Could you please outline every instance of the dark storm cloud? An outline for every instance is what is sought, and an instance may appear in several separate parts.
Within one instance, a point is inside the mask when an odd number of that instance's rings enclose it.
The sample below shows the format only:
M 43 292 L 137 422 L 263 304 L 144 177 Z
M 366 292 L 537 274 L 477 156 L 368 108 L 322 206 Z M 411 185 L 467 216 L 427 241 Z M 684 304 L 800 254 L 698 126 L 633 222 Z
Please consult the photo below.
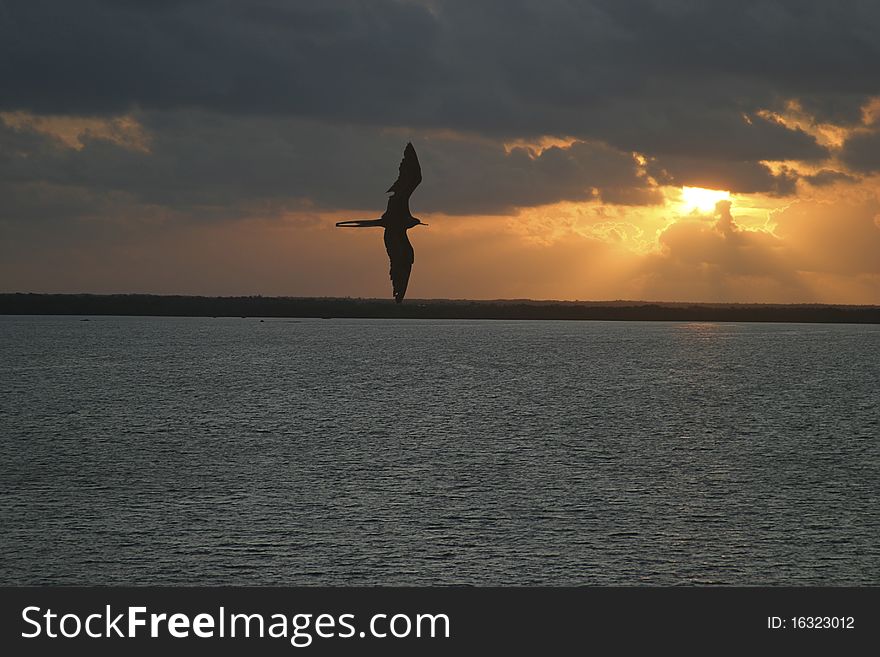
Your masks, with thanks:
M 716 148 L 716 158 L 750 143 L 759 143 L 777 159 L 793 158 L 814 147 L 806 136 L 759 124 L 744 128 L 740 115 L 801 95 L 817 107 L 851 107 L 878 89 L 880 6 L 866 2 L 720 2 L 511 0 L 503 2 L 418 2 L 327 0 L 320 3 L 250 2 L 55 2 L 17 0 L 4 2 L 0 72 L 4 81 L 3 107 L 50 113 L 122 112 L 133 106 L 167 109 L 196 106 L 225 112 L 288 114 L 349 122 L 465 130 L 506 136 L 565 135 L 603 139 L 626 149 L 676 152 L 684 147 L 680 140 L 697 149 Z
M 822 169 L 814 174 L 802 176 L 802 179 L 814 186 L 820 187 L 824 186 L 831 185 L 837 182 L 855 182 L 857 178 L 846 173 L 830 169 Z
M 37 0 L 7 0 L 3 3 L 0 75 L 5 82 L 4 107 L 50 113 L 110 113 L 126 111 L 133 105 L 162 109 L 196 106 L 233 112 L 315 114 L 326 116 L 374 114 L 403 92 L 418 97 L 421 73 L 435 79 L 437 67 L 431 60 L 431 36 L 437 29 L 435 20 L 419 5 L 384 0 L 362 2 L 333 0 L 319 3 L 243 2 L 192 0 L 143 1 L 91 0 L 76 2 Z
M 855 171 L 866 173 L 875 173 L 880 172 L 880 129 L 870 132 L 862 132 L 853 134 L 845 143 L 840 156 L 841 160 Z
M 385 191 L 395 178 L 406 137 L 395 132 L 278 118 L 254 118 L 245 122 L 233 117 L 204 112 L 182 111 L 139 114 L 144 130 L 152 136 L 148 152 L 119 145 L 106 139 L 83 136 L 81 149 L 73 149 L 50 136 L 0 125 L 0 180 L 52 190 L 51 195 L 23 193 L 7 196 L 3 218 L 33 217 L 47 198 L 87 199 L 79 190 L 123 198 L 144 206 L 158 206 L 215 217 L 234 214 L 249 204 L 277 201 L 280 207 L 372 208 L 378 216 L 385 209 Z M 600 144 L 575 143 L 569 148 L 548 147 L 539 156 L 517 147 L 507 153 L 501 144 L 486 141 L 436 138 L 416 142 L 423 164 L 423 175 L 432 182 L 415 192 L 413 211 L 457 213 L 495 213 L 562 200 L 602 199 L 623 204 L 660 203 L 658 191 L 649 188 L 633 156 Z M 81 213 L 80 202 L 72 203 L 67 214 L 53 201 L 45 212 L 49 219 Z
M 755 115 L 749 116 L 734 112 L 730 107 L 714 108 L 703 100 L 694 99 L 689 107 L 682 107 L 675 102 L 668 101 L 651 105 L 620 105 L 613 121 L 607 120 L 601 132 L 607 140 L 621 148 L 664 156 L 684 156 L 736 161 L 784 160 L 788 159 L 819 160 L 828 156 L 827 149 L 817 144 L 813 138 L 799 129 L 789 129 L 779 123 Z M 642 130 L 634 132 L 631 126 L 640 124 Z
M 765 165 L 759 162 L 722 160 L 688 157 L 679 157 L 671 156 L 649 163 L 648 171 L 662 184 L 720 189 L 742 193 L 766 193 L 771 195 L 782 196 L 794 193 L 797 179 L 795 175 L 784 171 L 776 175 Z
M 333 208 L 380 207 L 406 138 L 415 138 L 431 184 L 413 198 L 419 210 L 457 213 L 502 212 L 514 207 L 591 198 L 626 204 L 654 203 L 658 195 L 638 174 L 630 152 L 645 153 L 660 181 L 786 195 L 796 189 L 793 174 L 774 175 L 761 160 L 821 160 L 829 154 L 810 135 L 755 114 L 762 109 L 779 109 L 792 97 L 823 120 L 854 121 L 865 98 L 880 91 L 880 5 L 874 2 L 637 0 L 507 0 L 503 2 L 370 0 L 326 0 L 319 2 L 171 0 L 133 1 L 0 0 L 0 110 L 53 115 L 113 115 L 134 112 L 152 140 L 149 154 L 93 138 L 78 152 L 23 131 L 5 134 L 0 173 L 5 184 L 49 185 L 60 199 L 72 188 L 119 195 L 134 202 L 218 216 L 255 201 L 276 199 Z M 505 154 L 500 143 L 545 135 L 579 139 L 571 149 L 549 149 L 534 159 L 522 150 Z M 865 171 L 872 156 L 854 140 L 844 161 Z M 465 139 L 429 138 L 448 130 Z
M 871 94 L 853 94 L 842 92 L 844 93 L 830 93 L 825 95 L 815 96 L 807 94 L 800 94 L 797 99 L 803 109 L 821 123 L 830 123 L 838 125 L 851 126 L 858 125 L 862 119 L 862 108 L 869 99 Z

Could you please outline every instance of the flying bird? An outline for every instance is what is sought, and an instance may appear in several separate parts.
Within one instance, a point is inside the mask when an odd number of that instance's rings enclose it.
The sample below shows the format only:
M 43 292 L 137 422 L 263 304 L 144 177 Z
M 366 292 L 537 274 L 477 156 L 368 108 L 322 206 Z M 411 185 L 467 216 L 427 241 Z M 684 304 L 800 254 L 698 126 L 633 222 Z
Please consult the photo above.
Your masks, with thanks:
M 370 227 L 379 226 L 384 228 L 384 242 L 390 261 L 390 277 L 392 282 L 393 294 L 396 303 L 401 303 L 406 291 L 414 259 L 413 248 L 407 236 L 407 230 L 417 225 L 428 225 L 412 215 L 409 208 L 409 198 L 422 179 L 420 165 L 412 143 L 407 143 L 399 169 L 398 178 L 386 193 L 391 193 L 386 210 L 380 219 L 343 221 L 336 223 L 336 227 Z

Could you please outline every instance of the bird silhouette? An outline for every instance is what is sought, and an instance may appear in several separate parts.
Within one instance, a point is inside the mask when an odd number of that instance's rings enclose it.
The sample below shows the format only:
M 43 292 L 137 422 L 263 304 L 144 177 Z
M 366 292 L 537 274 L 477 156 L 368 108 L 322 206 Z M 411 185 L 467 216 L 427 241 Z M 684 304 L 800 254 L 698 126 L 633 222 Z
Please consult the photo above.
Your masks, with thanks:
M 335 223 L 337 227 L 381 227 L 385 229 L 384 242 L 390 261 L 390 274 L 395 302 L 401 304 L 406 291 L 414 259 L 414 250 L 407 236 L 407 230 L 417 225 L 428 225 L 412 215 L 409 208 L 409 198 L 422 179 L 420 165 L 412 143 L 407 143 L 399 169 L 398 178 L 386 193 L 391 193 L 386 210 L 380 219 L 343 221 Z

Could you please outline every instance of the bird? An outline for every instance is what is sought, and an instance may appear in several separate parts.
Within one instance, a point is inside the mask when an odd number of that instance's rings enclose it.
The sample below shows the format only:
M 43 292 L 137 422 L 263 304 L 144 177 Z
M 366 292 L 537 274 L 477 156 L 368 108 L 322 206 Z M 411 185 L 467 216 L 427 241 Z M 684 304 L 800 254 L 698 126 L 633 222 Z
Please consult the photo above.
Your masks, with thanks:
M 335 223 L 337 227 L 384 227 L 384 241 L 390 262 L 390 275 L 394 300 L 398 305 L 403 301 L 414 261 L 414 250 L 407 236 L 407 230 L 418 225 L 428 225 L 412 215 L 409 206 L 409 199 L 415 189 L 422 181 L 421 167 L 412 143 L 407 143 L 399 168 L 399 176 L 386 192 L 391 194 L 388 200 L 386 209 L 380 219 L 343 221 Z

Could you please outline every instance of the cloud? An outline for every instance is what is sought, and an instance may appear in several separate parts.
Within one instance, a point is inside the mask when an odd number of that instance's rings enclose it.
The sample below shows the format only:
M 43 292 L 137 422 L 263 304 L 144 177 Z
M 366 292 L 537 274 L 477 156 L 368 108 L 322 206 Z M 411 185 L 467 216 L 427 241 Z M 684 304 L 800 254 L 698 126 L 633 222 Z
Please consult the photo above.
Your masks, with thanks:
M 589 198 L 595 187 L 605 203 L 656 204 L 657 191 L 631 173 L 630 153 L 645 154 L 666 182 L 784 195 L 794 192 L 794 174 L 773 174 L 762 161 L 823 161 L 830 153 L 806 132 L 758 113 L 794 97 L 827 116 L 837 101 L 857 105 L 880 90 L 880 55 L 872 27 L 880 27 L 880 9 L 866 2 L 842 9 L 833 4 L 756 0 L 740 3 L 708 2 L 513 0 L 499 4 L 460 1 L 334 0 L 304 5 L 273 0 L 220 4 L 186 0 L 145 3 L 90 0 L 80 3 L 11 0 L 4 3 L 0 32 L 1 111 L 14 112 L 34 129 L 52 130 L 86 152 L 42 159 L 47 183 L 88 185 L 129 193 L 147 203 L 224 207 L 250 196 L 306 200 L 322 207 L 372 207 L 379 174 L 396 156 L 400 144 L 382 133 L 391 127 L 403 138 L 422 138 L 428 162 L 436 161 L 445 182 L 442 199 L 422 190 L 424 207 L 459 212 L 503 212 L 515 207 Z M 502 156 L 496 144 L 551 135 L 576 140 L 578 145 L 527 160 L 517 152 Z M 152 158 L 97 142 L 102 139 L 121 145 L 123 139 L 154 149 Z M 457 141 L 426 138 L 437 134 L 458 134 Z M 131 132 L 143 123 L 144 135 Z
M 0 179 L 12 183 L 79 189 L 85 194 L 126 196 L 135 204 L 160 206 L 179 213 L 223 218 L 257 202 L 292 208 L 313 207 L 369 210 L 378 215 L 385 209 L 385 191 L 396 176 L 403 145 L 408 138 L 416 140 L 426 182 L 413 197 L 413 210 L 453 214 L 510 212 L 517 207 L 542 205 L 562 200 L 598 200 L 629 205 L 656 204 L 663 200 L 659 191 L 646 180 L 634 155 L 601 144 L 576 142 L 567 147 L 549 147 L 537 154 L 521 146 L 507 150 L 501 142 L 425 135 L 422 139 L 384 130 L 275 117 L 244 119 L 205 112 L 140 112 L 130 117 L 131 131 L 150 145 L 148 149 L 114 138 L 99 125 L 77 134 L 75 143 L 61 139 L 46 126 L 26 117 L 0 126 Z M 8 217 L 16 212 L 16 204 L 7 204 L 2 213 Z M 50 219 L 60 216 L 46 208 Z
M 645 258 L 638 279 L 647 298 L 688 301 L 710 298 L 719 301 L 759 301 L 771 302 L 786 298 L 799 301 L 811 301 L 811 294 L 799 279 L 787 256 L 785 243 L 768 230 L 747 230 L 738 226 L 732 214 L 730 201 L 719 201 L 716 206 L 715 221 L 711 223 L 702 218 L 684 218 L 670 225 L 659 236 L 660 252 Z
M 102 140 L 109 141 L 125 148 L 149 152 L 149 139 L 138 122 L 132 116 L 105 117 L 84 117 L 63 115 L 53 116 L 36 115 L 26 112 L 0 113 L 0 122 L 18 131 L 29 131 L 51 136 L 67 147 L 81 151 L 86 140 Z
M 832 185 L 838 182 L 847 182 L 851 183 L 857 181 L 856 177 L 843 172 L 831 169 L 821 169 L 815 173 L 801 176 L 802 179 L 814 186 L 819 187 Z
M 788 195 L 795 192 L 797 178 L 792 171 L 773 173 L 768 166 L 760 162 L 734 161 L 688 157 L 673 157 L 662 157 L 651 161 L 649 171 L 662 184 L 699 187 L 724 190 L 739 193 L 765 193 L 778 196 Z
M 844 144 L 840 157 L 843 162 L 853 170 L 863 173 L 875 173 L 880 172 L 880 130 L 857 132 L 850 136 Z
M 660 236 L 659 241 L 665 259 L 674 262 L 718 269 L 726 274 L 745 275 L 764 275 L 782 272 L 786 269 L 781 262 L 782 243 L 769 231 L 741 229 L 736 223 L 731 213 L 731 202 L 719 201 L 716 207 L 716 222 L 710 225 L 700 220 L 683 220 L 672 224 Z
M 833 202 L 798 202 L 773 215 L 774 231 L 784 242 L 792 260 L 798 269 L 809 271 L 843 275 L 868 274 L 880 274 L 880 203 L 875 195 L 864 199 L 849 199 Z
M 821 154 L 806 134 L 757 121 L 744 125 L 741 116 L 778 103 L 780 98 L 805 96 L 822 101 L 837 94 L 862 97 L 880 92 L 877 70 L 880 53 L 873 33 L 880 24 L 880 10 L 866 2 L 843 9 L 825 3 L 751 2 L 699 2 L 514 0 L 502 3 L 328 0 L 306 5 L 267 0 L 219 5 L 194 1 L 148 3 L 87 1 L 77 4 L 31 0 L 5 2 L 7 18 L 0 40 L 0 73 L 5 82 L 0 108 L 44 113 L 123 114 L 135 107 L 163 110 L 198 108 L 227 113 L 294 116 L 344 123 L 468 131 L 504 137 L 569 135 L 627 150 L 754 159 L 787 159 Z
M 731 203 L 723 200 L 717 204 L 714 221 L 696 217 L 684 218 L 670 225 L 659 236 L 660 251 L 644 258 L 634 279 L 641 294 L 644 298 L 690 301 L 710 299 L 733 302 L 803 302 L 880 303 L 880 203 L 874 195 L 861 199 L 852 198 L 836 202 L 796 202 L 773 214 L 771 223 L 760 229 L 749 230 L 740 226 L 731 212 Z

